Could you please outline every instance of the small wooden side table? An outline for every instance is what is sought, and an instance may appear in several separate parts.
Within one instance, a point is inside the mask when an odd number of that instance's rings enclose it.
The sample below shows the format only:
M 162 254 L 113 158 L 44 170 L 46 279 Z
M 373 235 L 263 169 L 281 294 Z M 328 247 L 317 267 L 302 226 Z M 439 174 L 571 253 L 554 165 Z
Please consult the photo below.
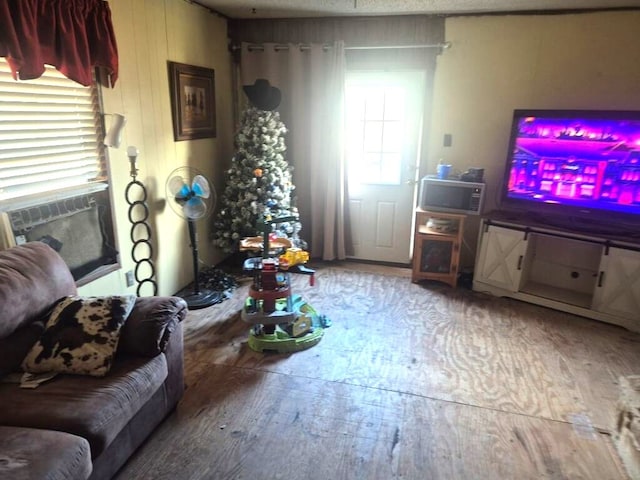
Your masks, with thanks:
M 437 280 L 455 287 L 457 282 L 460 254 L 462 243 L 465 215 L 429 211 L 417 208 L 415 214 L 414 247 L 412 267 L 412 279 L 413 283 L 426 279 Z

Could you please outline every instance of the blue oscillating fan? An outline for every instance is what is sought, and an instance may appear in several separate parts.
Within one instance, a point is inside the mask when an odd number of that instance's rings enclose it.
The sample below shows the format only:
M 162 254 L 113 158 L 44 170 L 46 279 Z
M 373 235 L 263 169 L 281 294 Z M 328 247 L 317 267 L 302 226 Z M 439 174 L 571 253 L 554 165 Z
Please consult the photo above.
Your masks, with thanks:
M 214 209 L 216 201 L 216 194 L 207 178 L 194 168 L 190 167 L 179 167 L 170 174 L 166 184 L 166 191 L 167 199 L 173 211 L 187 220 L 192 251 L 193 259 L 194 280 L 192 289 L 187 289 L 177 293 L 177 295 L 184 298 L 190 310 L 208 307 L 220 301 L 222 293 L 200 288 L 199 283 L 199 263 L 196 230 L 196 221 L 206 218 Z

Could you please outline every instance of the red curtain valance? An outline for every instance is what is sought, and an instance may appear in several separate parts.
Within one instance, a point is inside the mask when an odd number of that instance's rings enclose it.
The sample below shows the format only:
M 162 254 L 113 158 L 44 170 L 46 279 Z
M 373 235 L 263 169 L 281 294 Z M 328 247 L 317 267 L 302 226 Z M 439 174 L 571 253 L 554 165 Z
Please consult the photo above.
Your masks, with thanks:
M 85 86 L 92 84 L 92 69 L 97 66 L 105 68 L 110 78 L 110 84 L 114 85 L 118 75 L 118 62 L 117 47 L 112 25 L 110 8 L 106 0 L 0 0 L 0 57 L 6 57 L 15 78 L 26 80 L 40 77 L 44 71 L 44 64 L 52 65 L 67 77 Z

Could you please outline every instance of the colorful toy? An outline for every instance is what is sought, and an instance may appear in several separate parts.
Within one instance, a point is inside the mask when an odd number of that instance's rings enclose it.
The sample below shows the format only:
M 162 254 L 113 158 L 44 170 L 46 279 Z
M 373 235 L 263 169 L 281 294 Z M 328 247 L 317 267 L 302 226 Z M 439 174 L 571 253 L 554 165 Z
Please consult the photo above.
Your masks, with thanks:
M 298 295 L 291 295 L 291 273 L 310 275 L 310 284 L 314 285 L 314 270 L 304 266 L 309 257 L 308 252 L 295 248 L 288 248 L 278 259 L 270 256 L 274 254 L 269 236 L 273 224 L 292 220 L 296 217 L 283 217 L 274 219 L 267 218 L 258 224 L 263 229 L 262 246 L 262 256 L 249 258 L 243 264 L 244 271 L 253 275 L 253 282 L 241 314 L 242 320 L 253 325 L 248 340 L 249 347 L 255 351 L 274 351 L 280 353 L 288 353 L 307 349 L 317 344 L 322 338 L 325 328 L 330 326 L 330 321 L 324 316 L 319 314 Z M 250 241 L 241 243 L 241 248 L 255 251 L 256 237 L 251 237 Z
M 280 255 L 279 260 L 279 264 L 280 268 L 285 270 L 289 268 L 297 265 L 306 263 L 309 259 L 309 253 L 299 248 L 292 247 L 287 249 L 284 254 Z

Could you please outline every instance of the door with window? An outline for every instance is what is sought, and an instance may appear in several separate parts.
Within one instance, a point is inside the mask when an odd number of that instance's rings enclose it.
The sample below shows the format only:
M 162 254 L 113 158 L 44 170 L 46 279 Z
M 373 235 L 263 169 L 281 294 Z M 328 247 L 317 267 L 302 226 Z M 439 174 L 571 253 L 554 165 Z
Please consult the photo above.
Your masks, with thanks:
M 416 71 L 396 72 L 348 72 L 346 83 L 346 153 L 348 184 L 349 218 L 353 241 L 353 258 L 357 259 L 405 264 L 410 262 L 411 226 L 419 159 L 419 150 L 424 100 L 424 72 Z

